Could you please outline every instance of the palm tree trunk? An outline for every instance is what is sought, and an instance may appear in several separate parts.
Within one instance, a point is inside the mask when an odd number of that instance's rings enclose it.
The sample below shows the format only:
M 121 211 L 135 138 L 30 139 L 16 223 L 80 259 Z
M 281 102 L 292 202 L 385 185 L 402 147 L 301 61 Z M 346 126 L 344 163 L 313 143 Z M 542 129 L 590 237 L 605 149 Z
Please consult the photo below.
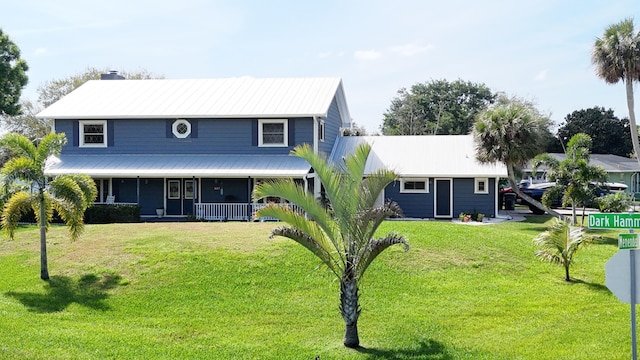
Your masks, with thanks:
M 345 322 L 345 327 L 344 346 L 351 348 L 355 348 L 359 347 L 359 338 L 357 326 L 358 317 L 360 313 L 358 287 L 357 281 L 352 274 L 347 274 L 351 271 L 347 267 L 341 281 L 341 303 L 340 307 L 341 313 Z
M 45 205 L 44 194 L 41 190 L 40 195 L 40 206 L 39 215 L 40 237 L 40 246 L 41 268 L 41 279 L 46 281 L 49 280 L 48 264 L 47 257 L 46 232 L 46 212 Z
M 569 265 L 565 265 L 565 281 L 569 282 L 571 281 L 569 271 Z
M 519 187 L 515 180 L 515 173 L 513 167 L 507 164 L 508 180 L 510 185 L 513 191 L 521 197 L 522 199 L 538 208 L 547 212 L 550 214 L 562 219 L 564 217 L 559 213 L 546 207 L 541 202 L 534 199 L 520 191 Z
M 629 116 L 630 129 L 632 140 L 633 149 L 638 163 L 640 166 L 640 143 L 638 137 L 638 131 L 635 117 L 634 104 L 633 80 L 629 74 L 625 80 L 627 100 L 627 104 L 628 108 Z M 637 189 L 633 190 L 637 192 Z

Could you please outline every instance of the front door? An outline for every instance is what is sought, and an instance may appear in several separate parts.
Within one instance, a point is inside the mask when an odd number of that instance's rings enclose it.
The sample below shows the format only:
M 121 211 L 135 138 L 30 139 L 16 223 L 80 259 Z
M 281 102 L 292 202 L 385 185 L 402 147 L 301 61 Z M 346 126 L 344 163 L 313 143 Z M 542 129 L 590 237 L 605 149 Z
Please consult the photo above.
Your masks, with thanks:
M 192 215 L 194 203 L 198 201 L 197 181 L 190 179 L 167 179 L 166 210 L 167 215 Z
M 435 217 L 438 218 L 453 218 L 452 200 L 453 196 L 452 191 L 452 179 L 435 179 L 435 195 L 434 199 Z

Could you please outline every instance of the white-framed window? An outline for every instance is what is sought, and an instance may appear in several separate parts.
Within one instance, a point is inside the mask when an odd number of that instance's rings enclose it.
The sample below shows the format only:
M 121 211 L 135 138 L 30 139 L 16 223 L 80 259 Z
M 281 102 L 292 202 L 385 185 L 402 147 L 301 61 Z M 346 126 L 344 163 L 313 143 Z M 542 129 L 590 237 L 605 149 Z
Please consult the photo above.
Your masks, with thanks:
M 167 185 L 168 183 L 168 199 L 180 199 L 181 192 L 180 189 L 180 180 L 168 180 Z
M 188 121 L 184 119 L 178 119 L 173 122 L 172 127 L 172 131 L 173 135 L 177 138 L 187 138 L 191 133 L 191 123 Z
M 258 145 L 262 147 L 284 147 L 288 146 L 288 119 L 260 119 L 258 122 Z
M 401 186 L 400 191 L 402 193 L 429 193 L 429 183 L 428 179 L 424 178 L 414 179 L 408 178 L 406 179 L 401 179 L 400 182 Z
M 325 122 L 324 120 L 320 120 L 319 125 L 319 140 L 322 142 L 326 141 L 325 140 Z
M 79 147 L 107 147 L 107 120 L 83 120 L 79 122 Z
M 474 193 L 477 194 L 488 194 L 489 192 L 489 185 L 488 178 L 475 178 L 474 185 Z

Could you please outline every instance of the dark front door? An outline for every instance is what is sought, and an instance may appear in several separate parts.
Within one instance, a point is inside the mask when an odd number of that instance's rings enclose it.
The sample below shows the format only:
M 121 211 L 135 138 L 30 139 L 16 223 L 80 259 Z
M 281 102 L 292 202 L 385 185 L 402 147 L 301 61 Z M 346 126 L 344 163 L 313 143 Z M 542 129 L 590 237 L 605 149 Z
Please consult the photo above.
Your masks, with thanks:
M 167 179 L 167 192 L 166 196 L 167 210 L 166 208 L 167 215 L 189 215 L 193 214 L 193 210 L 194 202 L 198 202 L 197 180 L 189 179 Z
M 435 217 L 448 218 L 452 218 L 452 194 L 451 179 L 435 179 Z

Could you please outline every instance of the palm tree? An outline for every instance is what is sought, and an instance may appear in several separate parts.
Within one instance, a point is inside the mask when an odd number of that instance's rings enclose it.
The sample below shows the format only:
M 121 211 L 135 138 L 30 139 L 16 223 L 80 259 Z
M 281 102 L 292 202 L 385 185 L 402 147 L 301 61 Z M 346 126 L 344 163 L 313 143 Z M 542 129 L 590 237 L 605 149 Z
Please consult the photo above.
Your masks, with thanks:
M 388 202 L 381 206 L 376 206 L 376 199 L 388 184 L 397 179 L 397 175 L 391 171 L 383 169 L 364 176 L 365 164 L 371 149 L 369 145 L 365 144 L 359 146 L 339 164 L 330 164 L 320 156 L 314 153 L 308 143 L 295 148 L 291 153 L 304 159 L 312 166 L 322 184 L 330 206 L 324 206 L 301 186 L 296 184 L 291 180 L 277 180 L 265 182 L 255 188 L 253 195 L 255 200 L 271 196 L 280 197 L 300 207 L 305 213 L 295 211 L 286 206 L 270 205 L 260 210 L 258 216 L 274 217 L 289 224 L 273 230 L 271 236 L 282 236 L 293 240 L 305 247 L 318 257 L 340 279 L 340 310 L 345 323 L 344 346 L 355 348 L 359 346 L 357 323 L 361 311 L 359 303 L 359 281 L 372 261 L 387 248 L 395 244 L 403 244 L 407 251 L 409 245 L 404 237 L 395 233 L 389 233 L 384 237 L 375 239 L 374 234 L 385 218 L 399 214 L 400 210 L 396 203 Z
M 515 173 L 519 170 L 538 154 L 542 152 L 544 143 L 545 133 L 550 123 L 549 118 L 540 114 L 531 103 L 517 98 L 510 98 L 501 97 L 496 104 L 480 113 L 477 117 L 472 129 L 472 134 L 474 138 L 477 160 L 483 163 L 492 163 L 501 162 L 506 166 L 508 180 L 511 187 L 520 197 L 537 208 L 559 217 L 562 217 L 559 213 L 547 208 L 543 204 L 520 191 L 515 179 Z
M 573 262 L 574 257 L 579 248 L 591 242 L 591 238 L 583 235 L 581 227 L 573 227 L 567 222 L 560 219 L 555 219 L 553 224 L 544 232 L 539 235 L 534 239 L 534 243 L 541 248 L 534 253 L 542 260 L 554 264 L 562 265 L 565 269 L 565 281 L 571 281 L 569 269 Z
M 625 83 L 631 134 L 634 153 L 636 154 L 639 165 L 640 163 L 640 145 L 638 137 L 638 131 L 635 117 L 634 104 L 633 81 L 640 79 L 640 34 L 635 32 L 633 19 L 629 18 L 621 21 L 606 28 L 602 38 L 597 38 L 594 44 L 591 59 L 596 68 L 596 74 L 606 82 L 612 84 L 618 83 L 621 80 Z
M 547 178 L 556 184 L 543 195 L 542 201 L 546 206 L 550 205 L 552 200 L 561 197 L 563 206 L 570 204 L 572 209 L 572 214 L 571 223 L 576 225 L 576 212 L 577 206 L 586 204 L 589 200 L 594 198 L 593 184 L 596 183 L 602 184 L 607 179 L 607 173 L 602 167 L 590 165 L 590 149 L 592 144 L 592 140 L 590 136 L 584 133 L 578 133 L 571 138 L 567 145 L 566 152 L 566 159 L 559 161 L 547 154 L 541 154 L 536 156 L 532 161 L 534 173 L 539 166 L 545 164 L 548 168 Z
M 72 240 L 77 240 L 82 232 L 84 211 L 93 203 L 97 193 L 95 183 L 88 175 L 61 175 L 51 179 L 45 173 L 45 165 L 50 156 L 58 155 L 66 141 L 65 134 L 49 133 L 36 145 L 20 134 L 9 133 L 0 140 L 0 144 L 16 155 L 5 163 L 1 170 L 7 185 L 17 181 L 26 184 L 31 191 L 19 191 L 13 194 L 6 203 L 2 212 L 2 225 L 10 238 L 14 239 L 14 232 L 21 216 L 29 211 L 33 210 L 40 228 L 41 280 L 49 280 L 49 275 L 47 262 L 46 231 L 53 215 L 53 210 L 57 211 L 61 218 L 68 226 Z

